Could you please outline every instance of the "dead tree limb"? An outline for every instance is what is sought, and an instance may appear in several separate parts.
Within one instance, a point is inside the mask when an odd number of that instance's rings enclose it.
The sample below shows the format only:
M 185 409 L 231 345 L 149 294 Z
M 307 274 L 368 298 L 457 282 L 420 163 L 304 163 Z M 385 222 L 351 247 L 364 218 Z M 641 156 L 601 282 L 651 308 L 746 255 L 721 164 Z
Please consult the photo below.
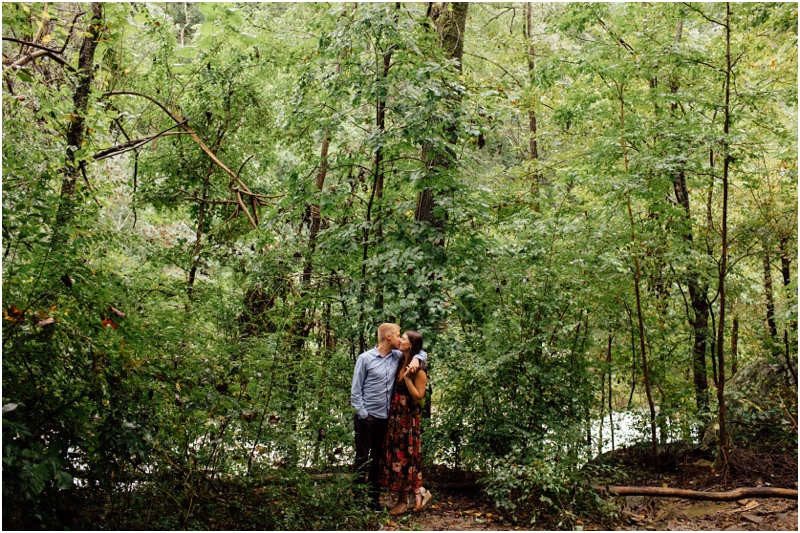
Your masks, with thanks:
M 216 155 L 197 135 L 186 123 L 186 121 L 181 122 L 168 108 L 168 107 L 155 99 L 145 94 L 134 91 L 111 91 L 103 93 L 103 97 L 122 95 L 136 96 L 144 98 L 150 101 L 159 107 L 174 121 L 185 130 L 198 145 L 209 157 L 212 161 L 229 175 L 241 188 L 241 190 L 235 189 L 235 195 L 240 208 L 245 214 L 253 227 L 257 229 L 257 224 L 252 216 L 245 206 L 241 198 L 241 194 L 253 196 L 253 194 L 243 181 L 220 160 Z
M 746 498 L 767 498 L 798 499 L 798 490 L 770 487 L 745 487 L 723 492 L 704 492 L 692 490 L 674 488 L 638 486 L 595 486 L 594 489 L 602 493 L 606 492 L 621 496 L 649 496 L 682 498 L 696 500 L 721 501 L 734 501 Z
M 134 150 L 145 144 L 146 144 L 163 135 L 175 128 L 183 125 L 191 119 L 187 118 L 183 121 L 178 123 L 171 127 L 161 131 L 154 135 L 137 139 L 129 140 L 125 143 L 104 149 L 92 155 L 92 158 L 96 160 L 100 160 Z
M 74 71 L 74 67 L 58 55 L 49 50 L 39 50 L 37 51 L 22 57 L 11 64 L 3 70 L 3 76 L 12 69 L 21 67 L 30 62 L 40 57 L 46 56 L 63 65 L 69 70 Z

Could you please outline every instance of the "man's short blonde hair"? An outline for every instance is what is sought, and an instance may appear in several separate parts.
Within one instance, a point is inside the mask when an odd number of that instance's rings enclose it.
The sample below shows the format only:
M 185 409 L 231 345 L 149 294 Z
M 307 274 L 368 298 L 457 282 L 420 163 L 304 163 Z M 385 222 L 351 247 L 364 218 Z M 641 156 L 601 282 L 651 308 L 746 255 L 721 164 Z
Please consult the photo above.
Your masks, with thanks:
M 394 333 L 400 334 L 400 326 L 396 324 L 392 323 L 384 323 L 379 326 L 378 331 L 378 343 L 383 342 L 386 338 L 387 334 Z

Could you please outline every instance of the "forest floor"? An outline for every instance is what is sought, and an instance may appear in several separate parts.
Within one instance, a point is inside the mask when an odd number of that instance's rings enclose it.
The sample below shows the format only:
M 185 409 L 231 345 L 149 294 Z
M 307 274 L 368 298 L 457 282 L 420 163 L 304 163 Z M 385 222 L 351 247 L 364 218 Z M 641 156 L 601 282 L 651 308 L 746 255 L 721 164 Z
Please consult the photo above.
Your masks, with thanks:
M 618 521 L 605 521 L 577 520 L 573 526 L 575 530 L 660 531 L 798 531 L 798 501 L 757 499 L 742 500 L 735 502 L 706 502 L 669 498 L 625 497 L 621 503 L 622 510 Z M 380 522 L 380 531 L 446 531 L 450 530 L 463 531 L 487 530 L 498 531 L 561 529 L 548 521 L 541 524 L 515 524 L 501 511 L 497 509 L 489 502 L 471 493 L 444 490 L 434 492 L 435 496 L 428 508 L 418 513 L 408 513 L 400 517 L 382 518 Z M 387 495 L 383 502 L 388 506 L 390 499 Z
M 440 474 L 429 481 L 433 497 L 427 508 L 417 513 L 408 513 L 399 517 L 383 516 L 377 520 L 380 531 L 440 531 L 453 530 L 462 531 L 491 530 L 495 531 L 544 530 L 685 531 L 798 531 L 798 501 L 781 499 L 744 499 L 733 502 L 698 501 L 685 499 L 633 496 L 612 498 L 615 509 L 607 518 L 574 518 L 567 523 L 559 523 L 560 518 L 541 513 L 537 521 L 530 523 L 530 513 L 518 513 L 516 518 L 496 507 L 488 496 L 467 480 L 460 488 L 457 483 L 435 483 Z M 777 454 L 766 464 L 772 468 L 772 474 L 754 457 L 737 457 L 736 468 L 723 475 L 714 471 L 710 462 L 691 451 L 672 458 L 672 465 L 668 472 L 658 473 L 640 469 L 629 463 L 621 466 L 631 473 L 624 485 L 669 487 L 718 492 L 740 487 L 764 485 L 797 489 L 796 458 L 788 457 L 785 465 L 775 461 Z M 388 494 L 381 500 L 389 508 L 393 502 Z M 741 469 L 743 460 L 748 460 L 749 469 Z M 772 480 L 764 484 L 763 478 Z

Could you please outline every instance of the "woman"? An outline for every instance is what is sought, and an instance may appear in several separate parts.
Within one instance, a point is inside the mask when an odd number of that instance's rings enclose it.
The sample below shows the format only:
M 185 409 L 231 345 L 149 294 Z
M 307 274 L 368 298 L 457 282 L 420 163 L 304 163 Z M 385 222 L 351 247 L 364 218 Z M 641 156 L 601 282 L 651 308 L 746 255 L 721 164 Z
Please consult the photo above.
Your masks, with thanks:
M 397 502 L 390 511 L 391 516 L 405 513 L 408 505 L 406 492 L 413 492 L 415 497 L 415 506 L 412 511 L 418 511 L 428 502 L 431 496 L 422 486 L 419 405 L 425 394 L 427 379 L 427 368 L 424 362 L 420 364 L 419 370 L 412 375 L 407 367 L 414 355 L 422 350 L 422 336 L 415 331 L 407 331 L 401 338 L 399 348 L 403 355 L 397 370 L 395 388 L 389 413 L 388 426 L 383 446 L 384 452 L 379 471 L 379 483 L 397 493 Z

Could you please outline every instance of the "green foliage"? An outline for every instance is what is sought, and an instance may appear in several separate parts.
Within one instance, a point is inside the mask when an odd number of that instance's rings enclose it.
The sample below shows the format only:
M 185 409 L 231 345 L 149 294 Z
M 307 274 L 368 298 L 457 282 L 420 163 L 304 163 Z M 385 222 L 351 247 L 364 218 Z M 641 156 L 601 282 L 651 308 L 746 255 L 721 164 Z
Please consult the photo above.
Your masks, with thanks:
M 726 372 L 768 360 L 787 379 L 752 400 L 742 389 L 729 389 L 734 444 L 762 441 L 795 451 L 797 341 L 797 13 L 794 4 L 731 5 L 732 96 L 730 134 L 723 135 L 725 44 L 724 4 L 544 4 L 533 7 L 530 24 L 512 5 L 470 5 L 462 66 L 447 58 L 425 4 L 105 3 L 81 146 L 66 146 L 69 127 L 78 119 L 76 66 L 89 19 L 70 4 L 3 3 L 3 36 L 65 51 L 30 59 L 32 48 L 7 39 L 3 97 L 3 523 L 7 528 L 236 529 L 370 529 L 344 468 L 353 461 L 349 381 L 358 352 L 374 345 L 376 325 L 389 320 L 422 332 L 430 359 L 431 396 L 426 399 L 422 450 L 426 461 L 477 472 L 498 505 L 557 516 L 559 527 L 570 527 L 579 513 L 608 513 L 586 480 L 618 473 L 580 470 L 610 439 L 587 430 L 611 409 L 641 417 L 640 441 L 650 438 L 641 365 L 647 357 L 660 439 L 700 440 L 716 413 L 715 367 L 722 159 L 730 146 L 728 316 L 738 317 L 737 353 L 731 353 L 731 320 L 725 323 Z M 704 351 L 710 410 L 697 408 L 694 289 L 709 309 Z M 439 226 L 416 220 L 418 194 L 426 188 L 434 193 Z M 640 340 L 633 281 L 639 263 L 644 338 Z M 529 153 L 533 116 L 539 157 Z

